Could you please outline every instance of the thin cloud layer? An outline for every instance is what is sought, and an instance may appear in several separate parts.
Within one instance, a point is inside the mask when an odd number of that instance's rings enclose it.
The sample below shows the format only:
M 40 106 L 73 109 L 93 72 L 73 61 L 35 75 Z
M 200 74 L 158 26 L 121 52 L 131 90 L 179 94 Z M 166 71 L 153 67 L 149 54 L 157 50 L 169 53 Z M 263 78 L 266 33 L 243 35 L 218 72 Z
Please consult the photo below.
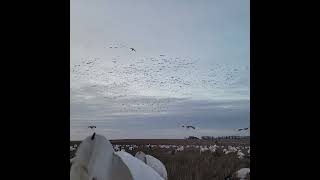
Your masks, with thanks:
M 196 124 L 196 130 L 188 132 L 192 135 L 232 135 L 235 128 L 248 127 L 250 120 L 250 101 L 249 30 L 249 1 L 210 1 L 194 2 L 166 1 L 121 1 L 99 0 L 92 1 L 78 0 L 71 0 L 71 39 L 70 90 L 71 100 L 70 109 L 71 139 L 80 139 L 92 132 L 86 127 L 93 124 L 97 126 L 96 130 L 110 138 L 183 138 L 186 134 L 185 129 L 181 128 L 181 124 Z

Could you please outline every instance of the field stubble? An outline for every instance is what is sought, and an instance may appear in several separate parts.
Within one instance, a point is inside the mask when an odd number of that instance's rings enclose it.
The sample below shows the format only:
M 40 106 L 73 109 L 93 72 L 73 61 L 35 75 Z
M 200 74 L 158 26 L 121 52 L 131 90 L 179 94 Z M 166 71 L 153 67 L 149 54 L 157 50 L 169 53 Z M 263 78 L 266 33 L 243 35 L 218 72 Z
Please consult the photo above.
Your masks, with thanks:
M 154 147 L 150 149 L 149 148 L 140 146 L 140 147 L 135 149 L 131 151 L 126 146 L 125 149 L 126 151 L 134 156 L 137 151 L 142 150 L 144 153 L 149 154 L 157 158 L 162 161 L 166 168 L 168 173 L 168 179 L 171 180 L 222 180 L 229 175 L 231 175 L 238 170 L 242 168 L 250 168 L 250 159 L 247 152 L 243 151 L 245 155 L 244 159 L 239 159 L 236 153 L 232 153 L 226 154 L 221 150 L 224 148 L 218 148 L 216 152 L 213 153 L 209 151 L 204 152 L 200 154 L 199 149 L 193 148 L 188 148 L 181 152 L 172 153 L 174 150 L 174 148 L 164 148 Z M 228 144 L 232 145 L 239 144 L 236 146 L 240 147 L 249 146 L 250 143 L 240 143 L 235 142 L 229 143 L 224 142 L 223 144 L 226 149 Z M 115 141 L 117 142 L 111 142 L 114 144 L 131 144 L 131 142 Z M 70 145 L 77 144 L 81 143 L 78 141 L 76 142 L 71 142 Z M 137 144 L 145 145 L 150 143 L 141 143 L 140 140 Z M 70 152 L 70 157 L 73 157 L 75 151 Z M 187 144 L 179 142 L 180 145 Z M 236 179 L 234 176 L 230 179 Z M 202 145 L 204 143 L 199 143 Z

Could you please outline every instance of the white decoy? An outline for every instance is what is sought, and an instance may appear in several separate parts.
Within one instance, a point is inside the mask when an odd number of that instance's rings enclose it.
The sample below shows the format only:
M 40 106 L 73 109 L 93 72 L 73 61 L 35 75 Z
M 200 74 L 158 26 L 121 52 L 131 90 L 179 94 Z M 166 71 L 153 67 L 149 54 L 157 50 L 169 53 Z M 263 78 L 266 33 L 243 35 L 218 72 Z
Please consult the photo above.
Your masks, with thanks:
M 164 165 L 161 161 L 154 157 L 150 155 L 147 155 L 141 151 L 138 151 L 135 156 L 135 157 L 143 162 L 155 170 L 163 179 L 167 180 L 168 178 L 167 171 Z
M 145 163 L 136 158 L 130 154 L 126 152 L 122 151 L 119 151 L 114 154 L 118 155 L 127 166 L 129 169 L 132 175 L 134 180 L 164 180 L 159 173 L 155 171 L 155 169 L 148 164 Z
M 250 174 L 250 168 L 243 168 L 239 170 L 236 172 L 236 177 L 240 179 L 241 180 L 245 180 Z
M 70 174 L 70 180 L 163 180 L 158 173 L 148 166 L 139 160 L 127 153 L 122 151 L 115 153 L 110 142 L 102 135 L 94 134 L 94 135 L 86 138 L 82 142 L 78 148 L 76 154 L 74 158 L 69 161 L 72 163 Z
M 238 150 L 237 155 L 239 159 L 244 159 L 242 158 L 246 155 L 240 151 L 239 152 Z

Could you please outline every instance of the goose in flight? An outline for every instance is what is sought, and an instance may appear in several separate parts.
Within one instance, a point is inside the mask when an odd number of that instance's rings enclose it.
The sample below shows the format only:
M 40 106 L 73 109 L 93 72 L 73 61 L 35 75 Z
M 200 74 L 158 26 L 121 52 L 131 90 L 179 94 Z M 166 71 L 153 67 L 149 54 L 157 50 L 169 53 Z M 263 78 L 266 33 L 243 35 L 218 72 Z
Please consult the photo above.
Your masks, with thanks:
M 186 126 L 185 125 L 181 126 L 184 128 L 184 127 L 188 129 L 190 128 L 195 129 L 197 129 L 193 126 L 188 125 Z
M 136 50 L 134 48 L 130 48 L 130 50 L 136 52 Z
M 90 126 L 88 126 L 88 128 L 93 129 L 97 127 L 92 125 Z

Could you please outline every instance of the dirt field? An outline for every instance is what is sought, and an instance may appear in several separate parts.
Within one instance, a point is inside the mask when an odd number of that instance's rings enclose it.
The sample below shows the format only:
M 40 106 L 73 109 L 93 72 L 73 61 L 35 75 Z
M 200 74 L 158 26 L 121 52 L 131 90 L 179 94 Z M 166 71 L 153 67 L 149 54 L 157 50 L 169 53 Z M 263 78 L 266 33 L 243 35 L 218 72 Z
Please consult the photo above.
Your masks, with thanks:
M 224 178 L 242 168 L 250 168 L 250 158 L 246 148 L 250 147 L 250 142 L 247 140 L 221 140 L 216 142 L 200 140 L 162 139 L 138 139 L 134 140 L 111 140 L 112 145 L 120 145 L 129 153 L 133 155 L 140 150 L 157 158 L 163 162 L 166 167 L 168 174 L 168 180 L 224 180 Z M 225 154 L 222 149 L 225 149 L 229 146 L 237 147 L 246 155 L 241 160 L 236 153 Z M 215 144 L 220 147 L 214 152 L 207 151 L 200 153 L 199 148 L 196 148 L 196 145 L 213 145 Z M 190 146 L 182 151 L 173 153 L 174 149 L 178 149 L 175 146 L 166 148 L 155 145 L 179 145 Z M 79 141 L 72 141 L 69 145 L 79 144 Z M 133 150 L 129 150 L 129 146 L 137 145 Z M 73 157 L 75 151 L 70 152 L 70 156 Z M 148 143 L 154 146 L 151 148 L 147 147 Z M 232 179 L 237 179 L 233 177 Z

